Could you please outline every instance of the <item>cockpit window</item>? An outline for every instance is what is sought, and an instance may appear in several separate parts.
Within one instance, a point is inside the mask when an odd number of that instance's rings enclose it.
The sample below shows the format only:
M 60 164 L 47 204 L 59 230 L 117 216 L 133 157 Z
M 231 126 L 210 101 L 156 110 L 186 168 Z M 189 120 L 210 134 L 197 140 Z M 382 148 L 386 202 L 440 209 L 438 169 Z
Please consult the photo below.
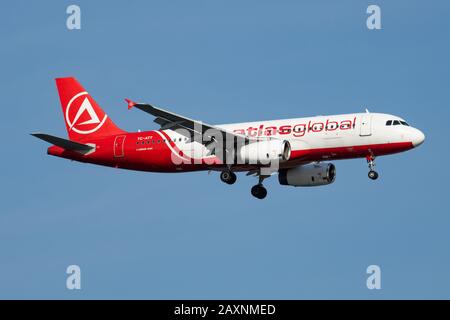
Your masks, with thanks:
M 386 126 L 397 125 L 401 125 L 408 126 L 410 125 L 406 122 L 402 120 L 389 120 L 386 122 Z

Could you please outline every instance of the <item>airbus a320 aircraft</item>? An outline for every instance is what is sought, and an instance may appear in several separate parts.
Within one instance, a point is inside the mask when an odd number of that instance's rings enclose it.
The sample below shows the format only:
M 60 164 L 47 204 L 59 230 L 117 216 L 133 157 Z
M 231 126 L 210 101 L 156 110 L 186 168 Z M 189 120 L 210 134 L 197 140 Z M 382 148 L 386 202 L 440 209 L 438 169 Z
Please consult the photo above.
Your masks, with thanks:
M 376 113 L 362 113 L 241 123 L 218 125 L 209 125 L 148 104 L 134 102 L 126 99 L 129 108 L 137 108 L 155 117 L 154 122 L 161 126 L 159 130 L 136 132 L 127 132 L 116 126 L 113 122 L 74 77 L 56 79 L 56 81 L 69 139 L 38 133 L 32 135 L 52 144 L 48 149 L 48 154 L 72 160 L 117 168 L 154 172 L 182 172 L 204 170 L 221 172 L 220 179 L 229 185 L 236 182 L 236 172 L 245 172 L 258 178 L 258 182 L 251 190 L 251 194 L 258 199 L 266 198 L 267 192 L 262 181 L 277 172 L 280 185 L 302 187 L 327 185 L 335 181 L 336 171 L 335 166 L 327 161 L 354 158 L 366 158 L 369 169 L 368 177 L 375 181 L 379 175 L 374 169 L 376 157 L 406 151 L 423 144 L 425 137 L 421 131 L 408 125 L 403 119 L 393 115 Z

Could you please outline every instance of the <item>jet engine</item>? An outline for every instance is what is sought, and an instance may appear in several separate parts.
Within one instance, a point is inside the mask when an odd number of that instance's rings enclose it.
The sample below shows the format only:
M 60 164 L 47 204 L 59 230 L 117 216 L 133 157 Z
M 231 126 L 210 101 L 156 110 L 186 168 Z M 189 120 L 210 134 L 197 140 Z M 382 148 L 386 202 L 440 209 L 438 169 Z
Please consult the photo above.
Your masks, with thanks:
M 303 187 L 316 186 L 327 185 L 333 183 L 335 179 L 336 175 L 336 171 L 335 166 L 331 163 L 315 163 L 300 166 L 288 169 L 279 170 L 278 178 L 281 185 L 286 185 L 298 187 Z
M 242 146 L 239 153 L 241 161 L 252 164 L 269 164 L 271 161 L 280 160 L 286 161 L 289 160 L 291 153 L 291 147 L 289 141 L 277 140 L 263 140 L 265 141 L 254 142 L 247 145 Z

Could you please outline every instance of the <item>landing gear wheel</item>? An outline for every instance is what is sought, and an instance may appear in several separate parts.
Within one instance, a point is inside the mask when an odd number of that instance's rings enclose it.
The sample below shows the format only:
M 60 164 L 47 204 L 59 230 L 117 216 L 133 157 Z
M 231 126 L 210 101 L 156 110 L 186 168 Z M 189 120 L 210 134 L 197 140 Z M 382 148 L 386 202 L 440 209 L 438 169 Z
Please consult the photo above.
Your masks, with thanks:
M 378 174 L 376 171 L 371 170 L 370 172 L 369 170 L 368 176 L 370 179 L 375 180 L 377 179 L 379 175 Z
M 237 178 L 236 174 L 230 171 L 223 171 L 222 173 L 221 171 L 220 177 L 221 181 L 230 185 L 235 183 L 237 179 Z
M 253 186 L 251 190 L 251 194 L 255 197 L 259 199 L 264 199 L 267 195 L 267 191 L 265 187 L 263 185 L 259 184 L 254 186 Z
M 368 176 L 371 180 L 375 180 L 377 179 L 379 175 L 378 174 L 374 169 L 375 165 L 375 157 L 372 155 L 367 155 L 366 158 L 368 165 L 370 172 L 369 170 Z

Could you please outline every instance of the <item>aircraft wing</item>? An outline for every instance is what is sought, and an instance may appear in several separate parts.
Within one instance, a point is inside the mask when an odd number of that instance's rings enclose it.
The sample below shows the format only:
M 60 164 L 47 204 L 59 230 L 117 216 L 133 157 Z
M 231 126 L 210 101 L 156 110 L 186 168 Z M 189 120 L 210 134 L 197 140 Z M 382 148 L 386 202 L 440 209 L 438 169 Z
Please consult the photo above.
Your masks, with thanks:
M 139 103 L 134 102 L 128 99 L 124 99 L 128 104 L 128 110 L 134 107 L 139 109 L 154 116 L 155 118 L 154 122 L 160 125 L 162 130 L 171 129 L 171 130 L 182 129 L 186 129 L 193 135 L 201 135 L 214 141 L 214 133 L 220 133 L 223 138 L 235 137 L 248 141 L 260 141 L 258 140 L 268 139 L 264 137 L 256 138 L 250 137 L 232 132 L 200 121 L 191 119 L 163 109 L 154 106 L 149 104 Z M 205 141 L 205 146 L 210 141 Z

